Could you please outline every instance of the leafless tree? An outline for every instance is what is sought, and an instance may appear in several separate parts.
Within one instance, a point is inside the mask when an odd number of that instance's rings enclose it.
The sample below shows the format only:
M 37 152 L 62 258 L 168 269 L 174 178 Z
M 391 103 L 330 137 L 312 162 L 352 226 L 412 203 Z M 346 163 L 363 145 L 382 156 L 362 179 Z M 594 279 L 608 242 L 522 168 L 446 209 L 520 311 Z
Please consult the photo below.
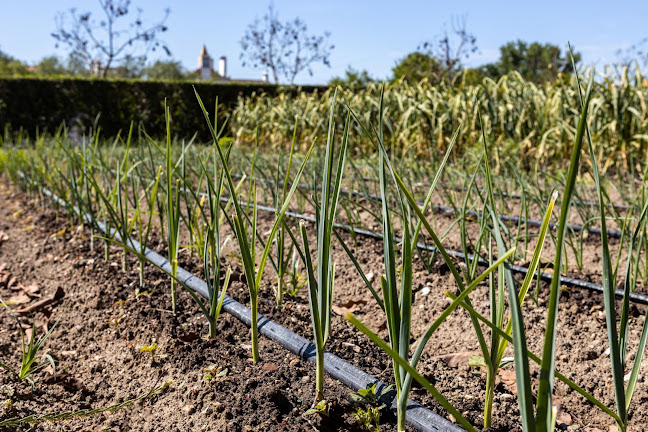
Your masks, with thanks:
M 622 66 L 632 67 L 636 63 L 640 68 L 648 66 L 648 37 L 646 37 L 636 43 L 625 49 L 620 49 L 615 52 Z
M 161 48 L 170 56 L 169 48 L 159 40 L 159 35 L 167 30 L 165 23 L 170 13 L 169 8 L 165 10 L 164 17 L 157 23 L 150 26 L 145 26 L 141 18 L 142 10 L 138 8 L 134 20 L 129 24 L 123 24 L 123 18 L 128 16 L 131 5 L 131 0 L 98 0 L 103 14 L 97 21 L 90 12 L 77 13 L 76 9 L 72 9 L 67 13 L 61 13 L 56 18 L 57 30 L 50 35 L 57 41 L 56 46 L 62 45 L 66 47 L 74 54 L 83 58 L 88 68 L 97 75 L 106 77 L 112 67 L 122 67 L 133 62 L 143 64 L 149 52 Z
M 449 31 L 445 23 L 443 32 L 430 41 L 423 42 L 417 49 L 427 55 L 436 59 L 439 63 L 440 67 L 438 81 L 453 77 L 454 73 L 460 68 L 462 60 L 468 59 L 473 54 L 478 52 L 477 40 L 476 36 L 467 30 L 467 17 L 465 15 L 458 17 L 452 17 L 451 22 L 451 28 Z
M 243 66 L 249 65 L 255 68 L 266 68 L 270 69 L 275 83 L 279 83 L 280 79 L 284 79 L 292 84 L 299 73 L 306 71 L 312 76 L 312 66 L 318 62 L 330 67 L 330 54 L 334 47 L 329 41 L 330 33 L 326 32 L 320 36 L 308 35 L 306 24 L 299 18 L 283 23 L 279 21 L 279 17 L 272 4 L 270 4 L 267 12 L 261 20 L 257 19 L 249 26 L 240 42 L 242 50 L 240 56 Z

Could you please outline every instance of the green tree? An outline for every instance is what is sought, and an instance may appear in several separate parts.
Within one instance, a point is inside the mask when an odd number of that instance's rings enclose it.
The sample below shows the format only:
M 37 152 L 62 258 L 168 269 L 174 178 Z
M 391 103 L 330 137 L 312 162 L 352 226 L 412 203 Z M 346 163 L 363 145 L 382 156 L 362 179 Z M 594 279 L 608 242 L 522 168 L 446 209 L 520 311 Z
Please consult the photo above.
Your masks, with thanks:
M 393 68 L 394 80 L 402 79 L 408 82 L 417 82 L 425 78 L 433 84 L 438 84 L 442 82 L 453 83 L 463 70 L 462 62 L 478 51 L 476 36 L 467 30 L 467 16 L 452 17 L 450 30 L 444 23 L 443 31 L 432 39 L 421 43 L 416 52 L 410 53 Z
M 529 44 L 520 40 L 508 43 L 500 48 L 500 60 L 496 63 L 482 66 L 481 71 L 485 75 L 496 79 L 512 71 L 518 71 L 525 79 L 538 83 L 555 81 L 559 73 L 568 74 L 573 73 L 573 69 L 570 57 L 562 52 L 558 46 L 548 43 L 543 44 L 538 42 L 534 42 Z M 581 53 L 574 52 L 574 60 L 577 65 L 581 59 Z
M 142 77 L 147 79 L 156 80 L 179 80 L 185 77 L 186 72 L 179 61 L 161 61 L 159 60 L 154 63 L 147 66 L 142 70 Z
M 368 71 L 364 70 L 360 71 L 356 70 L 349 66 L 346 71 L 344 77 L 335 77 L 330 80 L 328 85 L 331 87 L 335 87 L 337 86 L 341 87 L 354 89 L 361 88 L 366 88 L 370 84 L 376 82 L 374 78 L 369 75 Z
M 144 59 L 140 57 L 128 57 L 123 59 L 121 64 L 117 67 L 111 68 L 104 77 L 119 78 L 128 79 L 141 78 L 145 66 Z
M 86 77 L 90 75 L 90 70 L 86 67 L 86 63 L 83 57 L 77 53 L 72 52 L 68 57 L 66 65 L 67 73 L 73 76 L 82 76 Z
M 86 67 L 83 59 L 71 53 L 66 60 L 56 56 L 48 56 L 41 59 L 35 67 L 35 74 L 39 76 L 89 76 L 90 72 Z
M 36 74 L 44 76 L 69 75 L 69 71 L 65 64 L 63 64 L 59 58 L 55 56 L 50 56 L 42 58 L 36 66 Z
M 433 56 L 420 52 L 414 52 L 409 54 L 393 67 L 392 71 L 394 81 L 401 80 L 411 83 L 417 83 L 423 79 L 427 79 L 431 82 L 435 84 L 439 83 L 443 78 L 444 72 L 441 63 Z
M 30 73 L 26 65 L 9 55 L 1 51 L 0 52 L 0 76 L 20 76 L 29 75 Z

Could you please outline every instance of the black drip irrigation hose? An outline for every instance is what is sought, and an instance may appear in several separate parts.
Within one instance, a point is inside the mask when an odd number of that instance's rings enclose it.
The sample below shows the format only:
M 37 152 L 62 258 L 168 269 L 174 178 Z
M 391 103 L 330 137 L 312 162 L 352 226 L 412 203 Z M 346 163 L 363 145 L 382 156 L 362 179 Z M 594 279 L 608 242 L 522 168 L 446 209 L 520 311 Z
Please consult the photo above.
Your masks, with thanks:
M 593 201 L 587 201 L 573 200 L 572 205 L 583 207 L 598 207 L 600 203 Z M 501 192 L 496 195 L 500 195 L 503 197 L 519 200 L 523 199 L 521 194 L 513 194 L 506 192 Z M 620 210 L 628 210 L 632 208 L 631 206 L 623 204 L 608 203 L 606 207 L 611 207 Z M 445 185 L 439 185 L 445 189 L 449 189 L 459 191 L 465 191 L 465 188 L 459 187 L 449 187 Z M 482 188 L 475 188 L 480 192 L 487 192 L 487 190 Z M 557 203 L 562 201 L 561 200 L 557 200 Z
M 603 285 L 561 275 L 560 278 L 561 284 L 566 286 L 585 289 L 596 292 L 603 293 Z M 359 235 L 376 239 L 383 239 L 383 235 L 369 230 L 358 228 L 346 224 L 335 223 L 334 227 L 348 231 Z M 635 293 L 630 293 L 629 298 L 632 302 L 640 304 L 648 305 L 648 295 Z M 445 249 L 448 255 L 461 259 L 474 259 L 474 254 L 469 254 L 466 256 L 463 252 Z M 315 222 L 315 217 L 294 212 L 288 211 L 285 214 L 290 217 Z M 528 274 L 528 267 L 505 263 L 514 273 Z M 416 246 L 420 249 L 432 252 L 438 252 L 438 247 L 419 242 Z M 266 212 L 276 213 L 278 211 L 271 207 L 261 205 L 257 205 L 257 209 Z M 549 273 L 541 272 L 539 275 L 540 279 L 550 282 L 554 276 Z M 623 290 L 617 289 L 614 294 L 618 297 L 623 298 L 625 294 Z M 488 262 L 479 257 L 480 265 L 487 266 Z M 227 202 L 230 198 L 221 197 L 222 201 Z M 396 242 L 401 242 L 402 238 L 396 236 Z M 536 273 L 533 277 L 537 277 Z
M 380 394 L 388 386 L 378 379 L 327 351 L 324 355 L 324 369 L 332 378 L 340 381 L 355 391 L 366 388 L 370 385 L 376 385 L 376 393 Z M 258 319 L 259 332 L 288 350 L 306 360 L 315 363 L 316 359 L 316 348 L 313 343 L 264 316 L 259 314 Z M 465 430 L 408 398 L 407 407 L 407 424 L 422 432 L 461 432 Z M 176 279 L 189 289 L 208 299 L 208 291 L 207 284 L 201 279 L 182 268 L 178 266 Z M 223 309 L 247 325 L 251 326 L 251 310 L 237 301 L 226 295 L 223 304 Z M 113 229 L 109 229 L 101 222 L 93 219 L 87 214 L 82 213 L 77 206 L 73 206 L 74 211 L 89 224 L 95 226 L 107 235 L 122 240 L 120 235 Z M 153 264 L 171 275 L 171 266 L 168 260 L 147 247 L 144 256 Z M 48 189 L 36 185 L 47 196 L 60 205 L 66 206 L 66 202 Z M 394 412 L 396 409 L 395 390 L 390 390 L 386 395 L 386 401 Z M 140 244 L 130 237 L 127 241 L 132 249 L 140 251 Z M 19 171 L 19 176 L 25 179 L 25 175 Z
M 562 285 L 603 293 L 603 285 L 561 275 L 560 280 Z M 383 240 L 383 235 L 372 231 L 339 223 L 334 223 L 335 227 L 366 237 Z M 382 200 L 381 195 L 367 194 L 355 191 L 341 190 L 340 193 L 371 199 Z M 629 293 L 629 300 L 635 303 L 648 305 L 648 295 L 635 293 Z M 313 216 L 287 211 L 286 216 L 311 222 L 317 222 Z M 523 274 L 529 273 L 527 267 L 506 263 L 513 272 Z M 437 252 L 438 248 L 432 245 L 418 242 L 417 247 L 422 250 Z M 448 255 L 461 259 L 467 259 L 463 252 L 445 249 Z M 265 212 L 276 213 L 278 209 L 268 206 L 257 204 L 257 209 Z M 498 215 L 501 220 L 516 222 L 523 218 L 512 216 Z M 550 283 L 553 277 L 551 273 L 540 272 L 539 278 Z M 434 205 L 433 207 L 440 211 L 454 211 L 453 207 Z M 608 237 L 621 237 L 621 231 L 608 231 Z M 617 289 L 614 294 L 622 299 L 625 295 L 623 290 Z M 583 227 L 576 225 L 567 225 L 574 231 L 582 231 Z M 530 225 L 541 226 L 541 221 L 527 220 Z M 596 234 L 602 234 L 600 229 L 591 228 L 587 231 Z M 297 186 L 301 189 L 313 190 L 311 186 L 301 184 Z M 488 266 L 487 262 L 479 257 L 479 265 Z M 259 181 L 274 184 L 272 180 L 256 179 Z M 468 260 L 474 260 L 474 254 L 467 254 Z M 228 202 L 231 198 L 221 197 L 221 201 Z M 479 213 L 471 211 L 466 214 L 476 215 Z M 554 227 L 556 223 L 550 223 L 549 227 Z M 398 242 L 402 241 L 401 237 L 396 237 Z M 203 191 L 200 196 L 208 196 Z M 238 175 L 232 175 L 236 178 L 243 178 Z M 250 202 L 243 205 L 251 206 Z M 420 207 L 424 204 L 417 202 Z M 183 187 L 181 191 L 187 193 Z M 537 272 L 534 277 L 538 277 Z
M 497 214 L 499 219 L 506 222 L 521 223 L 526 223 L 531 226 L 538 227 L 542 227 L 542 221 L 533 219 L 527 219 L 522 217 Z M 367 199 L 375 201 L 382 202 L 382 196 L 373 194 L 356 191 L 351 191 L 344 189 L 340 189 L 340 195 L 350 197 Z M 590 234 L 599 236 L 602 234 L 600 228 L 585 228 L 581 225 L 567 225 L 567 228 L 574 233 L 583 231 L 584 230 Z M 437 211 L 448 212 L 455 212 L 455 208 L 443 205 L 432 204 L 430 207 Z M 608 237 L 617 238 L 622 238 L 622 232 L 615 230 L 607 230 Z M 255 181 L 274 185 L 276 182 L 272 180 L 254 178 Z M 477 217 L 481 217 L 481 212 L 471 211 L 467 211 L 466 215 Z M 313 190 L 312 186 L 305 184 L 299 184 L 298 188 L 304 190 Z M 553 222 L 549 222 L 549 227 L 554 228 L 557 224 Z M 239 175 L 232 175 L 233 178 L 241 179 L 243 176 Z M 425 204 L 417 200 L 417 204 L 421 207 Z M 316 189 L 320 190 L 322 186 L 317 186 Z M 282 182 L 280 182 L 279 186 L 282 186 Z
M 592 201 L 585 201 L 573 200 L 572 205 L 584 207 L 598 207 L 598 202 Z M 513 194 L 506 192 L 501 192 L 496 195 L 500 195 L 503 197 L 521 200 L 523 195 L 519 194 Z M 615 208 L 619 210 L 627 210 L 632 208 L 630 205 L 609 203 L 606 206 Z M 465 191 L 466 188 L 459 186 L 448 186 L 440 183 L 439 186 L 446 190 Z M 370 177 L 361 177 L 362 181 L 367 182 L 378 182 L 378 180 Z M 477 191 L 482 192 L 486 192 L 486 189 L 480 188 L 476 188 Z M 416 184 L 429 187 L 431 184 L 420 183 Z M 563 185 L 555 184 L 558 186 L 565 186 Z M 559 199 L 557 202 L 561 202 Z

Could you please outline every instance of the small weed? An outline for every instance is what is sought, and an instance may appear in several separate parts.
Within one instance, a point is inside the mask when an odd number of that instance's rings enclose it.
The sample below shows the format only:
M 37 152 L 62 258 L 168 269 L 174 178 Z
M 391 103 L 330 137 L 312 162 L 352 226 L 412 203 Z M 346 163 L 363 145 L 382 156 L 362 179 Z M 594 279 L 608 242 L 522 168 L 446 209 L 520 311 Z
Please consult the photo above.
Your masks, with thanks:
M 321 400 L 311 408 L 307 410 L 304 414 L 305 416 L 319 414 L 328 417 L 332 408 L 334 403 L 334 401 Z
M 30 383 L 33 391 L 34 382 L 31 378 L 31 375 L 50 364 L 54 370 L 56 368 L 54 360 L 49 354 L 39 354 L 45 342 L 49 337 L 57 325 L 52 326 L 48 332 L 36 339 L 35 336 L 35 327 L 32 322 L 31 334 L 27 335 L 18 318 L 1 298 L 0 302 L 5 307 L 14 318 L 18 326 L 21 336 L 21 341 L 22 357 L 21 364 L 19 369 L 15 369 L 0 361 L 0 367 L 8 371 L 21 381 L 26 381 Z
M 213 364 L 203 370 L 204 374 L 203 375 L 203 379 L 208 382 L 210 382 L 217 378 L 222 378 L 226 376 L 229 372 L 229 368 L 222 368 L 217 365 Z
M 158 359 L 159 360 L 164 358 L 167 356 L 164 354 L 157 354 L 157 352 L 158 348 L 157 343 L 152 343 L 154 344 L 142 346 L 139 348 L 141 353 L 142 352 L 149 352 L 151 356 L 151 363 L 156 363 Z
M 365 408 L 357 407 L 353 415 L 356 421 L 365 429 L 370 432 L 379 432 L 380 412 L 384 405 L 381 407 L 367 407 Z
M 350 393 L 349 396 L 356 406 L 356 410 L 353 415 L 357 422 L 369 432 L 379 432 L 380 417 L 381 411 L 387 406 L 380 400 L 391 391 L 392 387 L 391 385 L 384 387 L 378 394 L 377 384 L 368 385 L 365 389 L 360 389 L 355 393 Z

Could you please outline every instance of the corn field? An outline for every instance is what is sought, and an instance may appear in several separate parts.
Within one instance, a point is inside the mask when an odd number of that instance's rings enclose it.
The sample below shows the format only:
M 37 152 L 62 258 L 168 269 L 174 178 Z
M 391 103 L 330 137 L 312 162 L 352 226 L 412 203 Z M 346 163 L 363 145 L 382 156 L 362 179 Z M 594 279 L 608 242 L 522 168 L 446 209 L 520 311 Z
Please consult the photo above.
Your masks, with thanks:
M 486 134 L 493 140 L 496 160 L 507 158 L 517 160 L 520 168 L 557 165 L 568 159 L 576 131 L 578 98 L 574 77 L 564 77 L 557 82 L 538 85 L 527 81 L 514 71 L 497 81 L 487 78 L 477 85 L 433 86 L 424 81 L 414 86 L 403 81 L 387 85 L 384 94 L 384 138 L 389 150 L 395 155 L 442 155 L 455 131 L 459 132 L 454 156 L 472 155 L 480 151 L 479 117 L 480 113 Z M 598 155 L 603 173 L 609 170 L 634 170 L 646 158 L 648 150 L 648 80 L 639 72 L 632 74 L 626 69 L 618 74 L 609 73 L 595 76 L 588 120 L 593 140 L 599 144 Z M 263 94 L 240 100 L 230 119 L 233 137 L 242 142 L 254 142 L 258 129 L 261 142 L 274 146 L 286 146 L 291 140 L 296 126 L 298 142 L 305 146 L 327 136 L 327 112 L 331 104 L 334 88 L 321 93 L 301 94 L 296 97 L 286 94 L 273 97 Z M 363 91 L 339 89 L 338 98 L 345 102 L 337 106 L 338 116 L 342 116 L 346 105 L 358 113 L 364 122 L 377 118 L 379 107 L 378 101 L 382 86 L 373 84 Z M 364 138 L 358 138 L 349 144 L 354 152 L 366 154 L 372 145 Z M 342 132 L 343 121 L 336 124 L 338 134 Z

